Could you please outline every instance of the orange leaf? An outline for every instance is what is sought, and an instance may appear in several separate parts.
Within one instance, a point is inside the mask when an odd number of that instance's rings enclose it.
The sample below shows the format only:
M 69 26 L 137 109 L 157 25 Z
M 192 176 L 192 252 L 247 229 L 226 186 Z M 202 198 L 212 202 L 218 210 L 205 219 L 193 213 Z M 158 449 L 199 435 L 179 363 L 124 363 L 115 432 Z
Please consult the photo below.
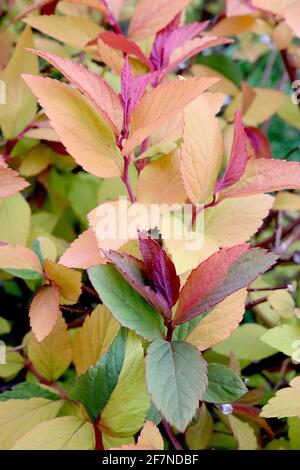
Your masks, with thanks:
M 101 117 L 90 104 L 87 99 L 76 90 L 65 84 L 52 79 L 39 77 L 28 75 L 22 76 L 29 87 L 38 99 L 45 112 L 49 118 L 52 126 L 69 153 L 73 156 L 77 163 L 82 166 L 85 170 L 99 177 L 108 178 L 119 175 L 121 170 L 119 166 L 120 153 L 116 145 L 115 137 L 112 131 Z
M 50 286 L 46 285 L 41 287 L 34 298 L 31 304 L 29 312 L 30 320 L 30 324 L 33 332 L 39 342 L 41 342 L 46 336 L 50 334 L 56 323 L 59 314 L 59 310 L 60 292 L 58 286 Z
M 108 83 L 95 73 L 89 70 L 80 64 L 75 63 L 70 60 L 46 52 L 35 50 L 30 50 L 40 57 L 44 59 L 58 69 L 70 82 L 75 84 L 80 91 L 88 97 L 99 112 L 114 130 L 117 135 L 120 131 L 122 127 L 123 117 L 122 107 L 119 97 L 108 84 Z
M 147 38 L 155 34 L 162 29 L 180 12 L 187 7 L 191 0 L 172 0 L 171 2 L 168 0 L 152 0 L 150 3 L 149 0 L 140 0 L 138 3 L 131 21 L 128 33 L 129 37 L 139 40 Z
M 101 61 L 105 63 L 112 71 L 118 75 L 121 75 L 122 69 L 124 65 L 124 61 L 125 61 L 122 54 L 108 45 L 99 37 L 97 41 L 99 57 L 100 57 Z
M 209 102 L 206 96 L 202 95 L 187 106 L 184 111 L 183 116 L 183 142 L 181 148 L 181 154 L 180 169 L 186 191 L 191 201 L 195 204 L 205 202 L 212 194 L 222 162 L 223 154 L 223 139 L 219 123 Z
M 132 113 L 129 137 L 124 146 L 123 154 L 128 154 L 153 132 L 174 115 L 178 114 L 186 106 L 212 85 L 218 81 L 218 79 L 212 78 L 190 78 L 180 81 L 175 80 L 160 85 L 155 89 L 145 94 L 137 106 Z
M 71 244 L 60 258 L 59 263 L 65 266 L 73 268 L 78 268 L 85 269 L 105 262 L 105 258 L 100 251 L 98 245 L 96 237 L 92 229 L 89 229 L 84 232 Z
M 244 175 L 241 178 L 237 183 L 230 187 L 221 191 L 220 194 L 222 198 L 230 197 L 245 196 L 262 193 L 277 191 L 284 189 L 300 189 L 300 165 L 296 162 L 290 162 L 283 160 L 276 160 L 267 158 L 269 159 L 250 159 L 247 164 Z

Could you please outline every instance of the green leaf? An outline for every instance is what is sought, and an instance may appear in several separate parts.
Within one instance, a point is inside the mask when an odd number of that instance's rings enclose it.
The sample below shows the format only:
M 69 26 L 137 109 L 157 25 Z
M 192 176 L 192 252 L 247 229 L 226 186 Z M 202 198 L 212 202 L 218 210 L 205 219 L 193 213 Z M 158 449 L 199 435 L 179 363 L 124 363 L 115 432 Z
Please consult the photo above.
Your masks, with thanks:
M 4 335 L 10 333 L 11 329 L 11 325 L 10 325 L 9 321 L 2 317 L 0 317 L 0 335 Z
M 86 227 L 88 225 L 86 216 L 91 210 L 97 206 L 97 194 L 101 183 L 99 178 L 84 172 L 80 172 L 75 175 L 72 175 L 72 181 L 71 179 L 68 195 L 72 208 L 82 224 Z
M 39 384 L 25 382 L 17 385 L 11 390 L 5 392 L 0 395 L 0 401 L 6 401 L 12 399 L 20 399 L 41 398 L 45 398 L 51 400 L 57 400 L 61 397 L 58 394 L 40 386 Z
M 201 64 L 216 70 L 222 74 L 240 88 L 241 86 L 242 76 L 238 66 L 229 58 L 223 55 L 213 54 L 205 56 L 202 55 L 197 57 L 196 63 Z
M 37 280 L 42 278 L 42 276 L 39 272 L 28 269 L 4 269 L 4 271 L 14 276 L 14 277 L 18 277 L 22 279 L 29 280 Z
M 108 402 L 110 397 L 118 382 L 119 376 L 122 369 L 125 355 L 125 350 L 127 334 L 125 329 L 121 329 L 109 349 L 94 366 L 90 367 L 85 373 L 80 376 L 71 391 L 70 397 L 75 400 L 79 400 L 83 405 L 92 421 L 96 421 L 100 413 Z
M 146 377 L 148 389 L 152 397 L 153 402 L 168 422 L 179 430 L 183 432 L 195 413 L 199 402 L 203 397 L 207 384 L 207 365 L 199 351 L 193 346 L 185 342 L 173 341 L 175 342 L 168 342 L 161 339 L 153 342 L 148 349 L 146 361 Z
M 151 341 L 162 337 L 163 329 L 163 320 L 159 313 L 152 308 L 124 279 L 121 275 L 113 266 L 108 264 L 89 269 L 89 276 L 94 287 L 103 302 L 111 311 L 114 317 L 124 326 L 133 330 L 147 340 Z
M 1 237 L 1 241 L 14 245 L 26 245 L 29 233 L 31 213 L 30 207 L 28 203 L 22 195 L 19 193 L 4 199 L 0 199 L 0 217 Z
M 157 425 L 161 422 L 162 418 L 161 415 L 154 404 L 152 402 L 147 412 L 146 419 L 146 421 L 151 421 L 156 425 Z
M 246 393 L 247 393 L 247 389 L 243 382 L 233 370 L 223 365 L 214 363 L 208 365 L 208 387 L 204 395 L 204 401 L 211 403 L 221 403 L 219 404 L 231 403 L 239 399 Z

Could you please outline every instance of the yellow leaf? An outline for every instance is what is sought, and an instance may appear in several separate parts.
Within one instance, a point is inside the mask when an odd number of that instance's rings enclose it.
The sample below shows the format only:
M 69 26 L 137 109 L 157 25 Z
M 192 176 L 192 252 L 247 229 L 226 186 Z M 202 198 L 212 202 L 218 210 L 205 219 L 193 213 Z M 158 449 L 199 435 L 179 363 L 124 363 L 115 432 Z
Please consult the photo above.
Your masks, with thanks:
M 229 296 L 204 317 L 186 339 L 186 341 L 194 345 L 201 351 L 211 348 L 228 338 L 231 334 L 237 328 L 243 317 L 245 308 L 245 303 L 247 295 L 247 289 L 243 289 Z
M 113 448 L 110 450 L 164 450 L 164 442 L 162 437 L 157 427 L 150 421 L 146 421 L 145 425 L 141 431 L 140 435 L 136 444 L 125 444 L 118 448 Z
M 49 334 L 53 329 L 57 321 L 59 313 L 60 292 L 58 287 L 54 285 L 51 286 L 47 285 L 43 285 L 38 291 L 32 301 L 29 310 L 30 324 L 32 331 L 39 342 L 49 335 Z
M 275 327 L 268 330 L 261 336 L 261 340 L 268 345 L 289 356 L 293 357 L 294 354 L 299 357 L 298 351 L 300 348 L 300 325 L 293 325 L 283 324 L 285 325 Z
M 203 401 L 199 412 L 199 416 L 196 423 L 189 426 L 185 433 L 186 439 L 187 444 L 189 449 L 194 450 L 202 450 L 206 449 L 210 442 L 213 435 L 213 420 L 204 402 Z
M 274 42 L 276 46 L 279 51 L 283 50 L 289 47 L 290 44 L 293 37 L 293 33 L 291 29 L 285 21 L 282 21 L 276 25 L 273 31 L 272 37 Z
M 84 49 L 87 43 L 99 35 L 103 30 L 93 21 L 87 16 L 69 16 L 47 15 L 40 16 L 35 16 L 27 17 L 24 21 L 35 29 L 66 44 L 73 46 L 77 48 Z
M 31 213 L 30 206 L 21 194 L 16 194 L 4 199 L 0 199 L 0 238 L 2 242 L 4 242 L 15 245 L 26 245 L 29 233 Z
M 249 30 L 254 26 L 255 20 L 253 16 L 247 15 L 242 15 L 244 16 L 228 17 L 224 18 L 220 21 L 210 30 L 210 34 L 217 36 L 237 35 Z
M 184 182 L 185 188 L 190 199 L 195 204 L 205 202 L 212 194 L 222 162 L 223 154 L 223 140 L 221 131 L 218 120 L 205 95 L 201 95 L 186 107 L 183 114 L 184 125 L 183 128 L 183 141 L 181 149 L 180 171 Z
M 39 248 L 42 255 L 45 260 L 47 258 L 53 261 L 55 261 L 55 260 L 57 256 L 57 251 L 55 243 L 49 238 L 41 236 L 36 239 L 39 244 Z
M 161 84 L 150 92 L 144 94 L 144 95 L 134 110 L 131 116 L 130 133 L 123 150 L 124 155 L 128 154 L 146 138 L 155 131 L 162 125 L 179 113 L 192 101 L 194 100 L 209 87 L 218 81 L 218 79 L 212 78 L 200 78 L 192 77 L 181 81 L 175 80 Z
M 214 207 L 208 208 L 204 210 L 204 220 L 199 222 L 200 227 L 198 231 L 198 236 L 195 232 L 195 243 L 198 238 L 200 248 L 192 249 L 187 249 L 187 239 L 183 237 L 182 239 L 167 238 L 162 227 L 162 234 L 165 241 L 165 245 L 172 258 L 179 275 L 190 269 L 195 268 L 198 264 L 206 259 L 221 247 L 228 247 L 248 241 L 261 225 L 263 220 L 268 214 L 273 202 L 273 197 L 266 195 L 254 195 L 256 196 L 243 197 L 230 200 L 229 199 L 222 201 Z M 182 230 L 179 226 L 181 222 L 176 218 L 173 223 L 178 224 L 178 230 Z M 203 228 L 203 245 L 201 246 L 202 237 L 200 232 Z M 201 214 L 197 216 L 200 218 Z M 183 233 L 179 231 L 176 233 Z
M 300 211 L 300 195 L 298 194 L 282 191 L 283 192 L 278 192 L 275 197 L 275 199 L 273 207 L 274 210 L 282 210 L 291 212 L 295 212 Z
M 285 98 L 285 94 L 277 90 L 262 88 L 255 88 L 255 96 L 251 105 L 243 117 L 243 121 L 246 126 L 257 126 L 271 117 L 275 113 L 279 110 Z
M 73 303 L 77 302 L 81 293 L 81 279 L 82 277 L 81 272 L 66 267 L 61 264 L 58 264 L 48 259 L 46 259 L 44 263 L 44 269 L 45 273 L 50 280 L 54 282 L 55 285 L 59 287 L 61 295 L 66 299 Z
M 38 144 L 29 150 L 27 154 L 23 158 L 19 170 L 20 174 L 27 177 L 32 176 L 36 176 L 48 167 L 51 162 L 51 157 L 53 153 L 50 148 L 42 144 Z
M 70 366 L 72 355 L 72 347 L 69 334 L 67 329 L 67 325 L 61 315 L 60 315 L 54 327 L 51 332 L 43 341 L 39 342 L 32 333 L 28 347 L 28 356 L 36 370 L 46 379 L 51 382 L 57 380 L 65 371 Z
M 108 402 L 101 414 L 99 424 L 101 429 L 105 434 L 117 437 L 128 437 L 133 435 L 140 430 L 144 422 L 146 414 L 150 404 L 150 399 L 146 388 L 144 364 L 144 353 L 141 340 L 133 333 L 129 331 L 126 347 L 124 362 L 116 387 L 112 393 Z
M 119 331 L 120 325 L 112 316 L 110 311 L 103 305 L 98 305 L 89 317 L 86 318 L 84 323 L 77 333 L 73 345 L 73 359 L 76 369 L 77 375 L 81 375 L 91 366 L 95 365 L 96 363 L 108 349 Z
M 44 421 L 54 418 L 57 414 L 62 404 L 62 400 L 50 400 L 43 398 L 33 398 L 25 400 L 16 399 L 0 402 L 0 449 L 7 450 L 11 448 L 21 436 L 25 434 L 36 425 Z
M 6 358 L 6 363 L 4 364 L 0 363 L 0 377 L 8 381 L 14 378 L 24 367 L 24 359 L 18 352 L 10 351 L 6 347 L 5 360 Z
M 285 290 L 278 290 L 273 292 L 268 296 L 268 300 L 273 308 L 278 314 L 281 318 L 286 319 L 290 319 L 294 317 L 294 313 L 295 303 L 293 298 L 291 294 Z
M 159 158 L 147 164 L 141 173 L 138 180 L 137 193 L 137 198 L 139 202 L 144 203 L 160 204 L 161 203 L 171 204 L 176 203 L 183 203 L 186 199 L 186 195 L 185 191 L 179 170 L 179 163 L 178 152 L 174 151 L 168 155 Z
M 238 445 L 238 450 L 256 450 L 258 446 L 256 436 L 254 430 L 249 423 L 243 421 L 232 415 L 228 417 L 229 423 L 234 436 L 236 438 Z
M 284 388 L 276 392 L 276 394 L 263 408 L 260 416 L 267 418 L 275 417 L 282 418 L 296 416 L 300 418 L 300 376 L 296 376 L 290 383 L 290 387 Z
M 276 353 L 278 351 L 265 344 L 261 339 L 262 335 L 268 330 L 261 325 L 252 323 L 242 324 L 238 329 L 237 328 L 228 339 L 214 347 L 214 351 L 223 355 L 229 356 L 231 351 L 233 351 L 238 359 L 246 359 L 254 361 L 268 357 Z
M 194 64 L 191 69 L 193 75 L 199 77 L 215 77 L 220 78 L 220 82 L 217 83 L 209 88 L 213 92 L 221 92 L 227 95 L 235 96 L 239 91 L 238 87 L 234 83 L 228 79 L 222 74 L 216 70 L 209 67 L 205 65 L 199 64 Z
M 123 446 L 124 445 L 130 445 L 135 443 L 135 439 L 134 436 L 126 437 L 117 437 L 107 436 L 106 434 L 102 433 L 102 439 L 104 450 Z
M 115 137 L 113 132 L 102 118 L 90 104 L 87 99 L 76 90 L 65 84 L 52 79 L 25 75 L 24 79 L 35 95 L 49 118 L 54 129 L 69 152 L 74 158 L 78 164 L 82 166 L 85 170 L 95 175 L 103 178 L 116 176 L 120 174 L 119 160 L 120 156 L 120 152 L 116 146 Z
M 26 434 L 19 439 L 14 445 L 11 450 L 95 450 L 95 437 L 92 423 L 86 421 L 82 418 L 71 416 L 65 416 L 45 421 L 39 424 L 38 424 Z
M 8 65 L 2 75 L 2 80 L 4 80 L 6 88 L 6 104 L 0 104 L 0 123 L 4 136 L 8 139 L 13 139 L 31 122 L 35 115 L 37 110 L 36 100 L 29 91 L 21 78 L 21 74 L 28 73 L 37 74 L 39 70 L 38 67 L 38 59 L 23 49 L 26 47 L 33 47 L 33 42 L 31 30 L 28 26 L 21 35 L 13 55 Z
M 120 76 L 124 65 L 125 60 L 124 59 L 123 54 L 109 46 L 103 41 L 99 38 L 97 42 L 98 47 L 98 51 L 99 57 L 101 61 L 102 62 L 108 66 L 111 71 Z
M 285 121 L 289 124 L 297 129 L 300 129 L 300 110 L 298 106 L 292 101 L 291 96 L 286 95 L 286 96 L 282 104 L 277 111 L 277 114 Z M 297 96 L 299 96 L 299 92 L 297 92 Z

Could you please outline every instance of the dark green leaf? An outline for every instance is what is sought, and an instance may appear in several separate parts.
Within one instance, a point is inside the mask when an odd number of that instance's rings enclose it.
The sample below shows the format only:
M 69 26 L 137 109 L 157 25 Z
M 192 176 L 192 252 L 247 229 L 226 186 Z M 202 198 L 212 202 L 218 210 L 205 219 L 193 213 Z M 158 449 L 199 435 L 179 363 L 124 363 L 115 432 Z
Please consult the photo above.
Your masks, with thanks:
M 247 389 L 243 382 L 233 370 L 223 365 L 214 363 L 208 365 L 208 387 L 204 395 L 204 401 L 212 403 L 218 403 L 222 404 L 231 403 L 238 400 L 246 393 L 247 393 Z
M 5 392 L 0 395 L 0 401 L 6 401 L 12 399 L 20 399 L 41 398 L 45 398 L 51 400 L 57 400 L 61 397 L 58 394 L 40 386 L 39 384 L 25 382 L 17 385 L 11 390 Z

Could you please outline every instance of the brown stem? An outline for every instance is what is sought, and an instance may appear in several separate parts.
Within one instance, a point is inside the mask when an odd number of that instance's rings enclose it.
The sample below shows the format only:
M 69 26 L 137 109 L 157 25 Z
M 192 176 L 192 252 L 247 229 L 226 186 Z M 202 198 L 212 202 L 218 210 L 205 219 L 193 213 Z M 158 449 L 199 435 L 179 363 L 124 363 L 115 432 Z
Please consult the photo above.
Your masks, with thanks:
M 248 292 L 260 292 L 269 291 L 282 290 L 286 290 L 284 289 L 290 290 L 291 285 L 285 284 L 283 285 L 273 287 L 269 287 L 253 288 L 247 288 Z
M 49 386 L 58 391 L 62 398 L 64 399 L 68 399 L 69 397 L 67 391 L 62 387 L 58 384 L 54 382 L 52 382 L 46 379 L 37 371 L 29 359 L 25 359 L 25 365 L 26 369 L 32 373 L 38 380 L 40 383 Z
M 77 328 L 82 326 L 87 316 L 87 314 L 85 314 L 73 320 L 67 325 L 68 329 L 70 329 Z
M 100 300 L 99 296 L 95 290 L 90 287 L 85 285 L 86 284 L 82 284 L 82 290 L 84 291 L 92 297 L 98 300 L 99 302 Z
M 170 440 L 175 450 L 183 450 L 183 448 L 177 439 L 173 431 L 171 426 L 166 420 L 162 420 L 162 424 L 166 432 L 166 433 Z
M 248 302 L 245 306 L 245 309 L 248 310 L 256 306 L 257 305 L 258 305 L 267 301 L 268 301 L 268 297 L 262 297 L 262 298 L 252 301 Z

